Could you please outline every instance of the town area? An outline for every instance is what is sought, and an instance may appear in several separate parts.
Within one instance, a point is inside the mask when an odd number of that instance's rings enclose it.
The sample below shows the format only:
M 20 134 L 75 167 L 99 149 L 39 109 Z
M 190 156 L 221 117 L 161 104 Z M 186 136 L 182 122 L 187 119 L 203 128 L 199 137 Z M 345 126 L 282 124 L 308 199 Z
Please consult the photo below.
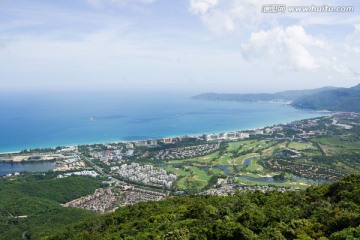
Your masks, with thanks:
M 100 212 L 107 212 L 122 206 L 143 201 L 156 201 L 173 195 L 194 194 L 230 195 L 237 191 L 295 191 L 325 181 L 334 181 L 344 175 L 360 171 L 360 115 L 355 113 L 338 113 L 325 116 L 280 124 L 247 131 L 215 133 L 198 136 L 190 136 L 128 142 L 83 145 L 72 147 L 59 147 L 55 149 L 29 150 L 18 153 L 0 155 L 0 160 L 8 161 L 20 158 L 24 161 L 49 159 L 54 162 L 54 171 L 59 179 L 73 175 L 84 175 L 102 179 L 106 183 L 93 194 L 77 199 L 63 205 L 69 207 L 78 207 Z

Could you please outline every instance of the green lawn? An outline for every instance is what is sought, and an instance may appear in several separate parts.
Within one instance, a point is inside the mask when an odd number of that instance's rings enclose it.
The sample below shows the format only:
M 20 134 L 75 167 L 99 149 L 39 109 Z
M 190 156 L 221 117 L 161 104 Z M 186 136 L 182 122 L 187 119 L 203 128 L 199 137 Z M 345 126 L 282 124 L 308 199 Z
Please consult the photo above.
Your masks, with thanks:
M 244 141 L 243 144 L 244 144 L 242 148 L 241 148 L 239 152 L 245 152 L 243 151 L 253 150 L 256 145 L 257 147 L 258 141 Z
M 178 176 L 186 176 L 190 174 L 190 173 L 186 171 L 183 169 L 175 167 L 165 166 L 167 167 L 158 167 L 158 169 L 163 169 L 174 174 Z
M 212 177 L 208 175 L 207 172 L 196 167 L 189 167 L 191 173 L 192 173 L 196 176 L 197 180 L 203 181 L 207 183 L 210 179 Z
M 217 175 L 218 174 L 223 175 L 224 173 L 225 172 L 220 169 L 215 167 L 210 168 L 209 170 L 213 175 Z
M 342 147 L 346 149 L 354 149 L 359 150 L 360 148 L 360 141 L 347 141 L 343 139 L 340 137 L 333 137 L 329 138 L 317 138 L 313 140 L 315 141 L 322 144 L 327 145 L 339 147 Z
M 304 189 L 310 186 L 312 184 L 310 183 L 302 180 L 298 181 L 290 181 L 283 183 L 267 182 L 263 182 L 251 181 L 243 178 L 237 177 L 235 178 L 235 182 L 242 184 L 249 185 L 253 185 L 251 186 L 257 185 L 266 186 L 270 185 L 274 185 L 280 187 L 294 187 Z M 250 176 L 253 177 L 260 177 L 258 176 Z
M 320 148 L 324 151 L 327 156 L 330 156 L 335 155 L 339 153 L 343 153 L 345 152 L 344 148 L 340 147 L 337 147 L 329 145 L 319 144 Z
M 289 143 L 288 147 L 292 149 L 299 150 L 297 151 L 308 150 L 316 150 L 316 147 L 310 142 L 304 143 L 296 142 L 293 142 Z
M 177 182 L 177 186 L 180 190 L 184 190 L 192 192 L 198 192 L 202 190 L 208 183 L 211 177 L 211 175 L 209 175 L 204 171 L 196 167 L 187 166 L 186 169 L 190 170 L 188 171 L 189 175 L 187 175 L 182 178 Z
M 253 153 L 248 153 L 250 154 L 246 154 L 239 157 L 233 160 L 232 163 L 234 165 L 244 165 L 245 160 L 252 157 L 259 156 L 259 154 Z
M 164 169 L 175 174 L 179 177 L 179 179 L 176 183 L 176 187 L 177 186 L 179 190 L 184 190 L 195 189 L 195 191 L 198 191 L 205 187 L 213 174 L 223 174 L 223 172 L 219 169 L 214 168 L 210 169 L 211 174 L 209 176 L 207 172 L 196 167 L 190 166 L 186 166 L 185 169 L 178 168 L 174 167 L 161 167 Z
M 316 148 L 313 143 L 307 143 L 291 142 L 287 141 L 279 143 L 273 146 L 275 141 L 262 140 L 256 141 L 252 140 L 248 141 L 230 142 L 228 147 L 223 155 L 219 157 L 219 151 L 205 156 L 182 160 L 172 160 L 167 163 L 182 163 L 185 165 L 185 169 L 173 167 L 161 167 L 164 169 L 177 175 L 179 178 L 176 184 L 179 190 L 184 190 L 190 192 L 200 192 L 207 185 L 212 176 L 221 174 L 225 174 L 223 170 L 210 166 L 219 165 L 236 165 L 240 167 L 244 165 L 244 161 L 249 158 L 254 157 L 249 166 L 245 169 L 249 170 L 241 173 L 242 175 L 257 178 L 261 176 L 258 174 L 254 174 L 253 171 L 261 171 L 263 176 L 270 172 L 264 170 L 262 166 L 258 164 L 260 157 L 272 156 L 275 151 L 291 148 L 301 151 L 306 150 L 305 154 L 318 154 Z M 283 183 L 271 183 L 251 181 L 244 179 L 239 179 L 236 181 L 251 185 L 259 184 L 263 185 L 272 184 L 280 186 L 306 187 L 307 183 L 299 181 Z M 233 152 L 238 150 L 240 147 L 239 157 L 233 159 Z M 200 169 L 201 166 L 209 166 L 209 171 L 205 171 Z M 228 169 L 231 174 L 235 173 L 234 168 L 230 166 Z M 262 155 L 254 152 L 258 150 L 262 150 Z M 250 153 L 244 153 L 250 151 Z
M 231 159 L 232 155 L 231 153 L 225 153 L 225 154 L 218 158 L 216 161 L 212 162 L 213 165 L 219 164 L 220 165 L 230 165 L 231 163 L 232 157 Z
M 260 150 L 266 149 L 273 145 L 275 142 L 276 141 L 261 140 L 262 141 L 258 141 L 256 145 L 255 145 L 253 150 L 254 152 Z
M 186 190 L 186 186 L 185 182 L 187 179 L 187 177 L 185 177 L 181 178 L 181 179 L 177 181 L 176 185 L 179 190 Z
M 286 144 L 288 143 L 287 141 L 285 142 L 279 143 L 275 145 L 263 150 L 261 156 L 265 157 L 272 156 L 274 151 L 277 149 L 283 150 L 281 149 L 286 149 Z
M 169 160 L 169 163 L 176 163 L 193 162 L 198 162 L 202 164 L 207 164 L 211 163 L 213 159 L 218 157 L 219 153 L 219 151 L 218 151 L 211 154 L 203 156 L 201 156 L 193 158 L 186 159 L 174 160 Z
M 239 147 L 243 144 L 245 143 L 242 141 L 238 141 L 240 142 L 232 142 L 228 143 L 229 147 L 228 146 L 227 151 L 233 151 L 238 150 Z
M 263 167 L 257 163 L 258 161 L 258 159 L 254 158 L 255 159 L 251 160 L 250 167 L 249 165 L 247 169 L 249 169 L 251 171 L 262 171 L 263 169 Z

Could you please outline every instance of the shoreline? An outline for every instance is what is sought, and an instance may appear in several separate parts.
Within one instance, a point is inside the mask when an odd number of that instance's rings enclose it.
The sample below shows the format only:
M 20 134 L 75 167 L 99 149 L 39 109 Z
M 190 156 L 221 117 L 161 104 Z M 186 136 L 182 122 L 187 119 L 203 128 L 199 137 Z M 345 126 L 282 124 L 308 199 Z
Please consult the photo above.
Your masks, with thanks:
M 18 151 L 14 151 L 4 152 L 0 152 L 0 154 L 5 154 L 3 155 L 8 154 L 16 154 L 21 152 L 22 150 Z
M 189 135 L 175 135 L 157 138 L 138 139 L 129 141 L 130 140 L 115 140 L 111 141 L 111 140 L 103 142 L 91 142 L 75 144 L 51 146 L 41 147 L 30 148 L 27 150 L 36 149 L 55 148 L 59 146 L 63 146 L 67 148 L 71 147 L 75 147 L 83 145 L 105 144 L 118 143 L 126 143 L 143 141 L 148 140 L 158 140 L 167 138 L 186 137 L 200 137 L 205 134 L 218 134 L 226 132 L 243 132 L 252 131 L 258 129 L 263 129 L 270 126 L 279 125 L 281 124 L 284 125 L 288 124 L 294 121 L 301 121 L 309 119 L 313 119 L 311 118 L 303 118 L 305 119 L 294 120 L 284 123 L 277 123 L 270 125 L 262 126 L 249 129 L 234 129 L 223 131 L 218 131 L 203 133 L 197 133 Z M 12 154 L 16 154 L 21 152 L 25 150 L 24 148 L 23 150 L 0 152 L 0 155 Z M 320 111 L 315 111 L 319 113 L 323 113 L 324 115 L 316 117 L 312 118 L 324 117 L 324 116 L 336 114 L 336 112 L 324 111 L 318 112 Z M 1 162 L 11 162 L 9 161 L 0 161 Z M 22 161 L 20 162 L 24 162 L 26 161 Z

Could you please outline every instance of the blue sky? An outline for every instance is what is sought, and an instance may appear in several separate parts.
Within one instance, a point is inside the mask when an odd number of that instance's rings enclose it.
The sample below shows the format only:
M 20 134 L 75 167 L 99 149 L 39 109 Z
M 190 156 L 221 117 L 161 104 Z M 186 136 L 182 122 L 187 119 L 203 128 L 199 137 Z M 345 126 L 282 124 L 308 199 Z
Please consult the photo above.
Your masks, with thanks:
M 0 0 L 0 90 L 5 91 L 40 90 L 121 90 L 130 91 L 135 89 L 148 91 L 165 90 L 204 92 L 272 92 L 280 90 L 312 88 L 331 85 L 348 87 L 360 83 L 360 1 L 319 1 L 295 0 L 290 1 L 272 0 L 261 1 L 247 0 L 70 0 L 53 1 L 37 0 Z M 354 12 L 349 13 L 303 12 L 265 13 L 261 12 L 263 5 L 272 3 L 299 6 L 315 5 L 342 6 L 354 6 Z

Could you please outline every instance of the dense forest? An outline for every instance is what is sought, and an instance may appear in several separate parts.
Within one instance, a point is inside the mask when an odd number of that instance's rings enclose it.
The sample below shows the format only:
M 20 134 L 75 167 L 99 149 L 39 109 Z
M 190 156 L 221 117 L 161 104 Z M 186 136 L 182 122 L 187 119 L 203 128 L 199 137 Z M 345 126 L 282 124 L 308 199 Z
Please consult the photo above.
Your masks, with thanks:
M 0 239 L 8 240 L 13 239 L 39 239 L 40 237 L 52 234 L 57 231 L 63 231 L 65 227 L 75 223 L 95 216 L 94 212 L 71 208 L 63 208 L 60 204 L 94 192 L 94 190 L 100 186 L 100 180 L 89 177 L 71 177 L 60 179 L 56 179 L 52 173 L 47 175 L 31 175 L 14 179 L 0 179 Z
M 87 221 L 69 228 L 64 232 L 44 239 L 60 240 L 65 239 L 330 239 L 334 240 L 341 239 L 356 239 L 360 237 L 360 175 L 350 175 L 330 184 L 326 184 L 309 188 L 305 190 L 281 193 L 274 191 L 264 193 L 260 192 L 239 192 L 232 196 L 227 197 L 209 196 L 176 197 L 162 201 L 142 203 L 118 209 L 116 212 Z

